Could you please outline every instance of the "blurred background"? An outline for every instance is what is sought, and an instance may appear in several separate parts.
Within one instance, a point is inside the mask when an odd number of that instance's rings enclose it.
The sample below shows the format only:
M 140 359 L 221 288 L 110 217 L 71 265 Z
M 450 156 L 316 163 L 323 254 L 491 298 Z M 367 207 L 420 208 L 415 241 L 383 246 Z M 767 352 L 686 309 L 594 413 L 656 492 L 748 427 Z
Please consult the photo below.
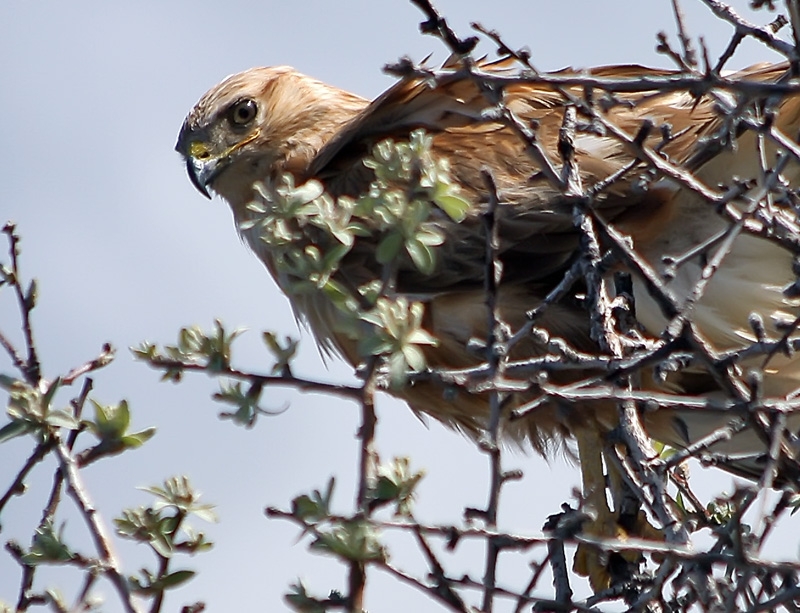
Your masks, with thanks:
M 344 569 L 333 560 L 308 553 L 294 525 L 264 518 L 265 505 L 288 507 L 290 499 L 337 476 L 336 510 L 347 513 L 353 506 L 358 417 L 355 405 L 340 400 L 277 390 L 268 398 L 272 408 L 288 410 L 248 431 L 217 419 L 221 407 L 209 400 L 218 385 L 204 376 L 188 376 L 181 385 L 159 383 L 159 374 L 134 361 L 127 348 L 143 341 L 174 342 L 179 327 L 195 323 L 210 328 L 215 318 L 248 328 L 233 358 L 238 366 L 266 372 L 271 362 L 259 338 L 262 328 L 303 338 L 295 374 L 336 382 L 353 381 L 349 369 L 337 360 L 322 361 L 309 334 L 298 330 L 287 303 L 261 265 L 239 241 L 225 203 L 207 201 L 193 189 L 173 148 L 183 117 L 203 93 L 227 75 L 256 65 L 284 64 L 370 99 L 393 83 L 380 69 L 402 56 L 446 58 L 442 44 L 417 32 L 422 13 L 405 0 L 303 0 L 276 2 L 189 0 L 123 2 L 6 0 L 0 4 L 0 223 L 13 219 L 22 235 L 22 273 L 39 278 L 40 294 L 33 321 L 46 377 L 52 378 L 94 357 L 107 340 L 119 350 L 116 362 L 96 375 L 94 397 L 105 404 L 129 400 L 136 430 L 155 425 L 159 433 L 141 449 L 95 464 L 83 472 L 94 501 L 106 519 L 151 498 L 136 487 L 159 484 L 170 475 L 187 474 L 219 512 L 219 524 L 193 524 L 217 544 L 211 552 L 177 564 L 199 570 L 200 576 L 169 595 L 165 611 L 202 599 L 212 611 L 285 610 L 282 595 L 298 577 L 319 596 L 344 586 Z M 655 53 L 657 31 L 664 30 L 676 41 L 670 1 L 439 0 L 437 5 L 458 32 L 467 36 L 471 20 L 498 30 L 512 46 L 528 46 L 535 66 L 544 70 L 614 63 L 633 63 L 669 67 L 668 59 Z M 423 424 L 400 403 L 382 395 L 379 402 L 378 450 L 383 458 L 411 455 L 412 467 L 426 470 L 416 511 L 422 522 L 458 522 L 465 507 L 486 505 L 489 461 L 468 441 L 434 423 Z M 563 458 L 543 459 L 510 452 L 505 466 L 524 470 L 526 478 L 505 488 L 500 528 L 535 535 L 548 514 L 557 513 L 579 483 L 578 471 Z M 53 465 L 44 464 L 31 474 L 29 495 L 11 502 L 2 516 L 2 542 L 15 537 L 28 546 L 51 481 Z M 372 574 L 366 603 L 371 610 L 393 612 L 434 609 L 426 597 L 384 575 Z M 683 1 L 689 34 L 703 36 L 713 58 L 719 57 L 732 31 L 697 1 Z M 482 577 L 481 547 L 464 545 L 442 558 L 452 575 Z M 0 492 L 5 490 L 31 449 L 27 439 L 0 445 Z M 425 561 L 411 541 L 392 539 L 393 561 L 422 577 Z M 20 569 L 0 554 L 0 602 L 16 603 Z M 693 483 L 698 490 L 731 491 L 733 479 L 725 473 L 694 468 Z M 0 330 L 21 344 L 17 313 L 9 292 L 0 293 Z M 508 553 L 500 567 L 503 586 L 518 587 L 528 579 L 525 560 Z M 779 59 L 765 48 L 746 42 L 728 66 L 732 68 Z M 146 550 L 117 542 L 127 574 L 151 562 Z M 79 518 L 67 516 L 67 542 L 89 545 Z M 69 592 L 77 574 L 46 574 Z M 120 610 L 109 584 L 101 583 L 109 611 Z M 772 547 L 776 557 L 796 557 L 795 544 Z M 764 11 L 749 17 L 765 25 L 775 17 Z M 1 355 L 0 372 L 11 372 L 10 362 Z M 734 3 L 747 16 L 745 1 Z

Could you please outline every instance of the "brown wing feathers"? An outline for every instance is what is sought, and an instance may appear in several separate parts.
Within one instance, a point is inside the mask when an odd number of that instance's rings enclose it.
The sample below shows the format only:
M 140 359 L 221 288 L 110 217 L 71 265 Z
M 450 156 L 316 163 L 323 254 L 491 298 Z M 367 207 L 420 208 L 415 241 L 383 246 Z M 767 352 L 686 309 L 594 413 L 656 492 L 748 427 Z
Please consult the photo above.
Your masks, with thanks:
M 239 222 L 246 217 L 245 206 L 252 197 L 251 184 L 288 168 L 301 179 L 318 178 L 333 195 L 357 195 L 369 185 L 371 173 L 360 161 L 383 138 L 405 139 L 414 129 L 423 128 L 432 135 L 435 155 L 448 159 L 453 177 L 472 206 L 464 222 L 441 221 L 447 240 L 439 249 L 439 273 L 427 276 L 410 269 L 401 272 L 400 290 L 426 299 L 426 322 L 441 343 L 427 353 L 432 366 L 461 367 L 481 360 L 466 348 L 470 338 L 485 336 L 486 317 L 482 286 L 484 239 L 479 218 L 487 199 L 481 172 L 489 168 L 497 184 L 501 203 L 498 218 L 504 274 L 499 296 L 502 317 L 514 330 L 525 324 L 527 312 L 541 301 L 576 255 L 579 238 L 574 226 L 572 205 L 540 170 L 519 134 L 502 120 L 487 118 L 488 101 L 474 80 L 453 64 L 438 74 L 435 86 L 425 79 L 405 77 L 372 103 L 287 69 L 256 69 L 231 78 L 203 98 L 187 120 L 177 147 L 191 161 L 191 141 L 210 134 L 235 140 L 225 129 L 224 109 L 235 100 L 251 95 L 259 104 L 258 133 L 233 154 L 221 145 L 210 144 L 227 166 L 209 186 L 228 200 Z M 684 253 L 727 225 L 700 196 L 669 181 L 660 183 L 632 148 L 581 115 L 574 138 L 576 162 L 584 188 L 604 181 L 628 165 L 631 169 L 596 194 L 593 204 L 598 214 L 628 236 L 635 248 L 655 271 L 664 272 L 663 256 Z M 640 134 L 642 144 L 678 166 L 686 165 L 712 190 L 731 182 L 734 169 L 741 177 L 760 177 L 754 134 L 737 125 L 738 147 L 720 141 L 722 154 L 705 145 L 721 130 L 730 129 L 714 95 L 696 98 L 679 89 L 665 92 L 654 90 L 615 94 L 616 102 L 600 113 L 632 139 Z M 790 252 L 750 235 L 739 241 L 696 308 L 697 325 L 721 350 L 746 341 L 748 309 L 760 311 L 768 318 L 780 310 L 795 314 L 796 306 L 785 301 L 780 288 L 793 281 Z M 525 125 L 535 124 L 537 140 L 555 167 L 559 167 L 558 140 L 568 94 L 581 99 L 583 87 L 565 82 L 580 75 L 613 80 L 669 79 L 677 73 L 635 66 L 613 66 L 578 72 L 569 69 L 553 74 L 566 83 L 562 87 L 542 82 L 504 83 L 502 105 Z M 398 392 L 414 409 L 470 432 L 480 427 L 487 414 L 485 399 L 464 393 L 455 401 L 433 384 L 420 384 Z M 506 425 L 512 438 L 528 437 L 540 451 L 577 423 L 613 423 L 613 410 L 586 407 L 586 414 L 549 405 L 526 422 Z M 552 306 L 538 324 L 580 348 L 591 348 L 587 313 L 572 297 Z M 678 445 L 684 432 L 694 439 L 717 426 L 714 419 L 694 423 L 691 416 L 662 414 L 650 422 L 657 437 Z M 661 334 L 664 317 L 641 283 L 637 290 L 637 314 L 653 336 Z M 800 96 L 781 98 L 774 127 L 793 135 L 800 123 Z M 685 298 L 704 267 L 699 258 L 667 281 L 671 290 Z M 778 81 L 787 67 L 759 65 L 734 76 L 759 81 Z M 800 380 L 794 360 L 783 364 L 774 389 L 783 394 Z M 512 75 L 513 61 L 478 64 L 479 71 L 501 77 Z M 544 353 L 546 349 L 531 338 L 514 350 L 517 357 Z M 351 338 L 335 341 L 350 361 L 358 361 Z M 760 276 L 751 261 L 762 256 L 771 269 Z M 748 305 L 732 309 L 730 292 L 739 292 Z M 269 264 L 269 251 L 246 236 L 257 253 Z M 336 313 L 308 316 L 318 328 Z M 331 338 L 330 330 L 314 330 L 321 339 Z M 655 129 L 641 133 L 643 122 L 648 120 Z M 362 264 L 368 251 L 354 249 Z M 799 165 L 793 164 L 786 176 L 795 177 Z M 670 385 L 680 389 L 680 373 Z M 747 102 L 725 93 L 735 104 Z

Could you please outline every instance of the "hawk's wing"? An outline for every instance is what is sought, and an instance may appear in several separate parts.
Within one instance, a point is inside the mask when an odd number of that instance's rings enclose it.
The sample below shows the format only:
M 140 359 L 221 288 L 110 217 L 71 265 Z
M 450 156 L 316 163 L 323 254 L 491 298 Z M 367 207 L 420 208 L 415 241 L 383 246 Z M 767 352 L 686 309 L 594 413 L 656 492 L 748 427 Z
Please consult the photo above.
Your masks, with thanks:
M 480 171 L 488 168 L 497 183 L 501 203 L 499 214 L 500 249 L 507 281 L 528 282 L 548 280 L 568 262 L 577 248 L 573 204 L 537 165 L 520 134 L 503 121 L 486 114 L 494 106 L 479 84 L 462 70 L 456 69 L 437 75 L 435 84 L 420 78 L 404 78 L 368 106 L 325 145 L 310 164 L 308 175 L 321 179 L 333 195 L 364 193 L 373 175 L 361 162 L 375 143 L 386 138 L 405 139 L 412 130 L 422 128 L 432 135 L 435 154 L 448 159 L 454 179 L 473 206 L 462 223 L 442 218 L 449 241 L 440 250 L 438 274 L 431 276 L 415 275 L 412 266 L 404 273 L 405 286 L 410 293 L 439 292 L 481 283 L 484 266 L 484 246 L 479 217 L 489 197 Z M 589 118 L 579 115 L 575 138 L 575 161 L 584 188 L 606 180 L 630 163 L 634 168 L 599 191 L 593 205 L 608 220 L 616 219 L 629 210 L 640 222 L 659 219 L 653 213 L 672 197 L 673 188 L 646 190 L 637 185 L 646 166 L 636 162 L 636 152 Z M 712 132 L 719 121 L 711 98 L 698 100 L 681 91 L 663 93 L 653 90 L 600 101 L 611 108 L 597 112 L 634 139 L 646 120 L 657 126 L 671 124 L 673 137 L 666 144 L 659 128 L 651 130 L 644 144 L 652 148 L 662 145 L 664 152 L 679 164 L 689 157 L 699 139 Z M 558 173 L 562 163 L 558 150 L 559 132 L 570 96 L 581 97 L 584 91 L 576 86 L 556 87 L 544 82 L 503 84 L 502 103 L 519 123 L 527 128 L 535 125 L 535 139 Z M 615 66 L 581 72 L 565 69 L 554 76 L 566 78 L 577 75 L 635 82 L 643 78 L 662 79 L 677 73 L 638 66 Z M 506 59 L 477 65 L 480 71 L 497 77 L 510 76 L 515 62 Z
M 579 233 L 574 224 L 574 205 L 541 171 L 518 132 L 485 111 L 492 109 L 489 98 L 469 76 L 456 69 L 432 83 L 416 78 L 404 79 L 372 103 L 325 146 L 311 164 L 311 175 L 319 177 L 334 194 L 359 194 L 369 182 L 371 172 L 360 163 L 374 143 L 385 138 L 401 139 L 418 127 L 431 133 L 436 154 L 448 158 L 455 179 L 473 206 L 461 224 L 441 216 L 449 240 L 439 248 L 439 266 L 434 275 L 420 275 L 411 264 L 400 269 L 400 290 L 428 298 L 433 330 L 443 340 L 442 357 L 450 337 L 464 344 L 471 334 L 480 336 L 483 305 L 480 289 L 485 269 L 485 241 L 479 217 L 488 199 L 480 171 L 490 169 L 498 186 L 500 204 L 498 218 L 506 295 L 506 317 L 516 327 L 560 277 L 578 250 Z M 714 189 L 730 184 L 735 177 L 758 182 L 761 175 L 755 134 L 728 120 L 724 109 L 740 105 L 757 114 L 761 105 L 721 90 L 696 98 L 678 85 L 671 91 L 656 84 L 679 74 L 636 66 L 614 66 L 579 72 L 568 69 L 554 75 L 566 79 L 577 75 L 637 83 L 651 78 L 654 89 L 610 96 L 595 92 L 597 114 L 627 136 L 627 142 L 603 129 L 602 123 L 579 113 L 574 136 L 575 160 L 583 188 L 599 185 L 629 165 L 631 169 L 597 191 L 592 205 L 601 216 L 628 236 L 639 255 L 658 273 L 665 273 L 664 255 L 678 256 L 697 247 L 730 224 L 696 193 L 647 170 L 647 163 L 638 161 L 636 146 L 643 145 Z M 773 338 L 780 337 L 780 323 L 794 317 L 798 307 L 783 295 L 782 288 L 794 281 L 790 252 L 768 241 L 745 233 L 739 238 L 696 305 L 692 317 L 700 332 L 719 350 L 741 348 L 754 339 L 748 316 L 754 311 L 762 315 Z M 556 86 L 543 82 L 505 84 L 502 103 L 523 126 L 535 125 L 536 139 L 556 170 L 560 172 L 559 133 L 570 96 L 583 98 L 585 91 L 575 85 Z M 724 414 L 660 411 L 649 423 L 656 438 L 678 445 L 694 441 L 728 421 Z M 578 347 L 590 345 L 586 313 L 562 303 L 544 325 Z M 672 279 L 664 278 L 680 305 L 691 293 L 713 248 L 687 260 Z M 752 431 L 717 451 L 758 453 L 734 462 L 729 469 L 757 476 L 765 446 Z M 800 385 L 798 360 L 774 359 L 765 389 L 783 396 Z M 637 315 L 655 337 L 661 335 L 667 321 L 639 278 L 635 282 Z M 712 394 L 718 384 L 705 370 L 694 369 L 675 374 L 671 381 L 673 388 Z M 800 96 L 786 96 L 777 103 L 776 127 L 792 133 L 800 123 Z M 786 65 L 759 65 L 733 75 L 731 80 L 778 81 L 787 71 Z M 511 61 L 480 64 L 480 70 L 502 76 L 511 71 Z M 798 172 L 796 163 L 785 171 L 793 182 Z M 766 155 L 774 155 L 775 145 L 766 144 Z M 650 182 L 647 189 L 642 188 L 643 176 Z M 653 129 L 642 131 L 646 120 Z

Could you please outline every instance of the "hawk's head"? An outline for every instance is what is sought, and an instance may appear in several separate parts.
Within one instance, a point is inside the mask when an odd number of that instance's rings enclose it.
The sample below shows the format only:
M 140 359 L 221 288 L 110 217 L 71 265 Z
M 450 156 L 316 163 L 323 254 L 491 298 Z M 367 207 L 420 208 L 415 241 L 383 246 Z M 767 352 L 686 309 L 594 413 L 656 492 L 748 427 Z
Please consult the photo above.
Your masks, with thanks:
M 185 118 L 175 149 L 184 157 L 190 180 L 203 195 L 210 197 L 209 190 L 213 190 L 235 206 L 250 200 L 253 182 L 273 176 L 276 172 L 291 171 L 302 175 L 313 156 L 336 131 L 367 104 L 363 99 L 306 76 L 288 66 L 255 68 L 230 76 L 205 94 Z

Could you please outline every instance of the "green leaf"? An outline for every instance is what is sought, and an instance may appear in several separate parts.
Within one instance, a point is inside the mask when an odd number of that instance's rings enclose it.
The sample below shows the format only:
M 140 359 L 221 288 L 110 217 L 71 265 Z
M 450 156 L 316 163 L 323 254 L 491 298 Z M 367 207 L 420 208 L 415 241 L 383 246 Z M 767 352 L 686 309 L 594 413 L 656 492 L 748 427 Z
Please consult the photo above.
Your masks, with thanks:
M 214 509 L 213 505 L 207 504 L 202 505 L 195 505 L 192 507 L 191 514 L 201 520 L 211 523 L 215 523 L 218 521 L 218 517 Z
M 667 460 L 678 453 L 678 450 L 672 447 L 663 444 L 663 447 L 658 453 L 659 458 L 663 460 Z
M 29 422 L 21 420 L 13 420 L 1 428 L 0 429 L 0 443 L 3 443 L 16 437 L 26 434 L 34 429 Z
M 391 385 L 395 388 L 399 388 L 405 385 L 407 373 L 407 363 L 404 354 L 400 351 L 393 353 L 388 357 L 388 368 Z
M 284 595 L 284 599 L 291 609 L 299 613 L 325 613 L 329 610 L 319 600 L 309 595 L 305 586 L 299 579 L 298 582 L 290 586 L 291 591 Z
M 149 542 L 150 545 L 157 554 L 165 558 L 171 558 L 174 552 L 174 547 L 173 540 L 171 535 L 163 532 L 156 532 L 153 533 Z
M 678 492 L 675 498 L 676 505 L 685 517 L 689 514 L 687 509 L 681 492 Z
M 376 507 L 391 502 L 396 502 L 396 515 L 410 515 L 416 487 L 424 475 L 424 471 L 413 472 L 410 468 L 410 462 L 408 458 L 395 458 L 391 463 L 378 465 L 374 478 L 369 479 L 367 494 L 373 503 L 371 506 Z
M 392 501 L 397 497 L 400 491 L 400 488 L 398 484 L 389 479 L 384 476 L 379 477 L 379 478 L 373 494 L 375 500 L 380 501 Z
M 284 336 L 284 344 L 281 344 L 276 334 L 270 331 L 266 331 L 262 333 L 262 338 L 276 362 L 272 369 L 273 374 L 281 373 L 287 369 L 294 358 L 298 348 L 299 341 L 289 336 Z
M 79 422 L 71 412 L 64 410 L 52 410 L 47 413 L 45 420 L 49 425 L 56 427 L 62 427 L 71 430 L 76 430 L 80 426 Z
M 62 594 L 56 588 L 49 588 L 45 590 L 46 595 L 51 599 L 53 605 L 52 609 L 59 611 L 69 611 L 70 607 Z M 0 613 L 12 613 L 11 609 L 5 610 L 1 601 L 0 603 Z M 92 606 L 91 600 L 84 600 L 84 603 L 90 607 Z M 88 607 L 83 610 L 89 610 Z
M 424 370 L 426 365 L 426 362 L 424 354 L 417 345 L 407 344 L 403 346 L 402 351 L 404 357 L 410 369 L 417 372 Z
M 434 194 L 433 200 L 438 207 L 442 210 L 455 222 L 460 222 L 464 220 L 471 207 L 470 203 L 462 197 L 456 195 L 450 191 Z
M 170 573 L 157 576 L 144 567 L 140 572 L 142 577 L 131 576 L 129 580 L 133 589 L 134 593 L 141 595 L 152 596 L 161 594 L 168 589 L 174 588 L 181 585 L 192 578 L 196 573 L 190 570 L 181 570 Z
M 438 246 L 444 243 L 444 235 L 440 232 L 433 228 L 428 224 L 427 226 L 420 228 L 418 232 L 415 234 L 414 238 L 424 245 L 433 246 Z
M 157 581 L 155 587 L 159 587 L 162 589 L 167 589 L 176 587 L 192 579 L 196 574 L 196 572 L 191 570 L 179 570 L 160 577 Z
M 398 231 L 392 231 L 387 234 L 380 242 L 376 250 L 376 258 L 379 263 L 384 264 L 392 262 L 398 255 L 403 245 L 403 237 Z
M 380 355 L 389 352 L 393 349 L 393 345 L 390 340 L 378 334 L 375 334 L 370 336 L 362 338 L 359 343 L 359 351 L 361 355 Z
M 419 345 L 423 344 L 426 345 L 432 345 L 434 346 L 438 344 L 438 339 L 424 329 L 419 328 L 409 332 L 406 338 L 406 342 Z
M 125 435 L 121 440 L 123 444 L 126 448 L 138 448 L 153 437 L 156 432 L 156 428 L 151 427 L 136 433 Z
M 27 291 L 24 298 L 25 308 L 30 311 L 35 308 L 38 298 L 38 285 L 36 279 L 33 279 L 30 283 Z
M 0 373 L 0 388 L 10 391 L 17 386 L 21 382 L 17 378 L 12 376 Z
M 144 341 L 137 347 L 131 347 L 129 348 L 136 359 L 145 360 L 153 360 L 159 355 L 157 346 L 155 344 Z
M 356 521 L 336 526 L 328 532 L 318 532 L 316 540 L 311 544 L 310 548 L 320 550 L 351 561 L 386 560 L 386 553 L 378 538 L 378 533 L 373 526 L 363 521 Z
M 96 432 L 101 439 L 114 438 L 118 438 L 122 436 L 130 425 L 130 412 L 128 406 L 127 401 L 123 400 L 116 406 L 106 405 L 102 405 L 92 399 L 91 401 L 95 409 L 95 420 Z
M 320 182 L 315 180 L 309 180 L 303 184 L 294 188 L 291 192 L 291 196 L 296 202 L 305 204 L 310 202 L 321 196 L 324 192 L 324 188 Z
M 45 407 L 49 407 L 56 393 L 61 385 L 61 380 L 58 376 L 49 386 L 42 399 L 42 405 Z
M 325 516 L 318 503 L 311 497 L 307 495 L 301 495 L 294 498 L 291 502 L 292 515 L 300 519 L 310 519 L 314 520 L 319 519 Z
M 342 310 L 349 315 L 353 316 L 358 309 L 356 300 L 351 292 L 340 283 L 329 278 L 321 289 L 327 298 L 338 308 Z
M 406 248 L 414 264 L 421 273 L 428 275 L 433 274 L 435 267 L 435 255 L 432 249 L 415 238 L 406 241 Z
M 337 270 L 339 263 L 342 259 L 350 250 L 350 245 L 339 245 L 330 248 L 325 252 L 322 263 L 323 268 L 326 272 L 331 273 Z
M 335 477 L 330 477 L 324 494 L 317 489 L 313 490 L 312 495 L 301 495 L 294 498 L 291 505 L 293 516 L 303 520 L 319 521 L 327 518 L 330 514 L 330 505 L 335 484 Z
M 62 540 L 62 536 L 64 525 L 63 523 L 57 533 L 54 525 L 51 520 L 47 520 L 37 528 L 35 533 L 30 551 L 22 556 L 23 562 L 27 564 L 35 564 L 51 562 L 63 562 L 73 559 L 73 554 L 68 547 Z

